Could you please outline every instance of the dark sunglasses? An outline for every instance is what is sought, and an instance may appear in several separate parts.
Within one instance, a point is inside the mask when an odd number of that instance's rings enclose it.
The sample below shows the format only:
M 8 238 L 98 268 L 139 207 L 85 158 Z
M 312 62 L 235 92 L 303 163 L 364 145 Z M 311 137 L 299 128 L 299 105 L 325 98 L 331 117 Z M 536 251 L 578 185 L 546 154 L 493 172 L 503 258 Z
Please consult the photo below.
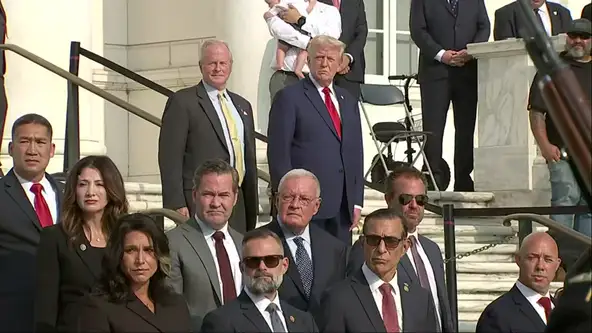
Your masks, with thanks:
M 407 194 L 401 194 L 398 198 L 400 205 L 405 205 L 409 204 L 414 198 L 418 206 L 424 206 L 428 201 L 428 196 L 424 194 L 413 196 L 415 195 Z
M 284 257 L 283 255 L 267 255 L 269 256 L 257 257 L 247 257 L 243 258 L 243 262 L 245 266 L 251 269 L 257 269 L 262 261 L 263 261 L 266 267 L 270 268 L 274 268 L 278 266 L 280 262 Z
M 363 235 L 364 239 L 367 245 L 368 245 L 372 247 L 377 247 L 380 245 L 381 241 L 384 241 L 386 249 L 396 249 L 402 240 L 402 239 L 392 236 L 384 236 L 384 237 L 376 235 Z

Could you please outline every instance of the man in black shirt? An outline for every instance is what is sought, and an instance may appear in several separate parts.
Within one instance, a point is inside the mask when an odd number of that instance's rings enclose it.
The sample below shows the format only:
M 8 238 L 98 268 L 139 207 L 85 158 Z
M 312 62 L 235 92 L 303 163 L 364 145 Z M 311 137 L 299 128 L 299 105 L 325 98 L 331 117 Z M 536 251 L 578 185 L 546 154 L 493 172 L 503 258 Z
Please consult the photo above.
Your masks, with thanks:
M 562 156 L 561 150 L 565 148 L 564 143 L 552 121 L 552 116 L 549 116 L 547 107 L 543 100 L 541 92 L 538 87 L 538 83 L 542 77 L 538 72 L 534 79 L 530 90 L 529 105 L 531 129 L 542 154 L 546 160 L 550 172 L 551 192 L 552 196 L 551 201 L 552 206 L 563 206 L 586 205 L 582 192 L 567 161 Z M 565 51 L 559 55 L 571 68 L 587 96 L 589 101 L 592 96 L 592 69 L 591 46 L 591 22 L 586 19 L 578 19 L 573 21 L 567 33 Z M 551 215 L 552 219 L 591 237 L 591 214 L 573 215 Z

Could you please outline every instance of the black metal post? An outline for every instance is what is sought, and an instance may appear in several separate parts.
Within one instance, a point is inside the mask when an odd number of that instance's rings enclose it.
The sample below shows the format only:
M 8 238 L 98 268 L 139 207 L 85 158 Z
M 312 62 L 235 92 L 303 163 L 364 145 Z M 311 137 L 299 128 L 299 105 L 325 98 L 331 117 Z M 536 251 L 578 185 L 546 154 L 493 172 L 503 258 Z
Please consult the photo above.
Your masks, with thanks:
M 445 258 L 449 259 L 451 258 L 455 258 L 456 254 L 455 243 L 455 231 L 454 210 L 454 206 L 451 204 L 444 204 L 443 208 L 444 234 Z M 446 264 L 446 282 L 450 306 L 454 324 L 455 324 L 454 331 L 458 332 L 458 311 L 457 288 L 457 282 L 456 259 L 451 259 Z
M 66 119 L 66 124 L 64 148 L 64 163 L 63 167 L 64 173 L 68 172 L 80 158 L 80 144 L 79 121 L 79 87 L 71 81 L 68 81 L 68 95 Z M 71 44 L 69 70 L 69 72 L 77 76 L 79 72 L 80 42 L 73 41 Z
M 410 102 L 409 94 L 409 90 L 411 82 L 415 77 L 411 76 L 406 79 L 404 87 L 404 91 L 405 105 L 407 108 L 408 113 L 405 118 L 405 126 L 407 131 L 410 132 L 412 131 L 412 119 L 409 117 L 412 113 L 412 106 Z M 406 141 L 407 149 L 405 153 L 407 157 L 407 163 L 411 165 L 413 162 L 413 156 L 416 151 L 412 148 L 412 140 L 411 136 L 407 136 Z
M 532 221 L 528 220 L 520 220 L 518 221 L 519 225 L 519 229 L 518 233 L 519 241 L 519 245 L 521 245 L 525 237 L 532 233 L 533 231 Z

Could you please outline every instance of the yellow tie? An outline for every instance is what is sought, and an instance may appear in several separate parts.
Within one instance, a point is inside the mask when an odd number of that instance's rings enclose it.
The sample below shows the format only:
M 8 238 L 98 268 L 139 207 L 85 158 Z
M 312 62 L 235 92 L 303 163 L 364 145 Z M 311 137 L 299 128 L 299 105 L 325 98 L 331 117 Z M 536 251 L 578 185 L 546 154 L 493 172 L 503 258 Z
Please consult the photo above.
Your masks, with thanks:
M 241 185 L 244 177 L 244 164 L 242 150 L 237 128 L 236 124 L 226 103 L 226 98 L 222 92 L 218 92 L 218 98 L 220 103 L 221 109 L 224 115 L 228 129 L 233 148 L 234 153 L 235 167 L 238 173 L 239 177 L 239 185 Z

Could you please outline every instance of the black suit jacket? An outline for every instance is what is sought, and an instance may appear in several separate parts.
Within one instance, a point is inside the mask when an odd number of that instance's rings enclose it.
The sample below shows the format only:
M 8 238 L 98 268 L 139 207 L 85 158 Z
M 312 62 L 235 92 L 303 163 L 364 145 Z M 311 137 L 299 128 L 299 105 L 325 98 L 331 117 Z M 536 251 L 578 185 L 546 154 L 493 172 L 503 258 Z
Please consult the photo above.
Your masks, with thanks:
M 12 169 L 6 176 L 0 179 L 0 324 L 0 331 L 14 332 L 19 331 L 32 331 L 35 293 L 36 261 L 37 247 L 39 243 L 42 228 L 34 209 Z M 58 212 L 61 205 L 63 187 L 54 180 L 50 175 L 46 173 L 46 178 L 52 184 L 57 197 Z
M 485 308 L 478 321 L 476 329 L 476 333 L 518 333 L 545 332 L 546 325 L 533 307 L 516 286 L 515 284 L 509 291 L 498 298 L 491 303 Z
M 419 83 L 446 78 L 450 75 L 461 76 L 477 76 L 475 59 L 461 67 L 450 67 L 434 59 L 440 50 L 459 50 L 466 49 L 468 43 L 486 42 L 489 38 L 490 32 L 490 23 L 483 0 L 465 1 L 458 1 L 458 16 L 454 15 L 447 0 L 412 0 L 411 4 L 410 25 L 411 37 L 420 50 L 419 68 L 418 79 Z
M 524 38 L 523 31 L 525 24 L 525 18 L 521 10 L 518 2 L 515 1 L 502 7 L 495 11 L 494 32 L 494 40 L 502 40 L 510 38 Z M 557 35 L 566 32 L 572 20 L 570 12 L 568 9 L 559 4 L 551 2 L 546 3 L 551 22 L 552 30 L 552 35 Z
M 365 63 L 364 49 L 366 42 L 368 33 L 368 29 L 364 4 L 364 0 L 341 0 L 340 9 L 342 28 L 340 39 L 346 46 L 345 52 L 351 54 L 354 60 L 350 67 L 350 72 L 345 75 L 345 79 L 350 81 L 364 83 Z M 327 5 L 333 5 L 332 0 L 319 0 Z
M 449 302 L 445 280 L 444 270 L 444 266 L 440 248 L 436 243 L 419 234 L 419 240 L 430 262 L 436 282 L 441 318 L 441 327 L 443 332 L 456 332 L 456 318 L 452 315 Z M 360 239 L 353 244 L 348 259 L 347 272 L 348 276 L 356 273 L 364 263 L 363 245 Z M 407 255 L 403 255 L 398 265 L 399 281 L 416 284 L 419 285 L 419 279 Z
M 61 224 L 43 229 L 38 249 L 37 262 L 37 275 L 35 305 L 35 332 L 46 332 L 66 330 L 68 326 L 76 316 L 76 304 L 85 294 L 89 292 L 101 273 L 102 253 L 97 249 L 90 249 L 88 242 L 83 243 L 85 250 L 84 252 L 78 244 L 72 246 L 68 245 L 67 236 Z
M 183 207 L 192 207 L 190 192 L 193 186 L 193 176 L 196 169 L 205 161 L 217 158 L 230 162 L 230 151 L 227 146 L 222 125 L 202 82 L 197 85 L 180 90 L 168 99 L 162 118 L 162 126 L 160 130 L 158 158 L 162 183 L 163 207 L 171 209 L 177 209 Z M 257 221 L 258 205 L 258 188 L 253 111 L 250 103 L 239 95 L 228 91 L 233 103 L 241 117 L 244 125 L 245 149 L 245 175 L 239 195 L 239 200 L 244 200 L 245 206 L 244 216 L 238 216 L 236 221 L 231 218 L 231 225 L 240 232 L 254 229 Z
M 592 21 L 592 4 L 588 4 L 582 9 L 581 18 L 589 19 L 587 20 Z
M 382 318 L 372 295 L 370 288 L 361 268 L 357 272 L 327 291 L 323 298 L 321 306 L 323 313 L 319 326 L 322 332 L 386 332 Z M 398 283 L 400 287 L 403 318 L 403 331 L 408 332 L 436 332 L 435 314 L 429 292 L 425 290 L 418 285 L 405 283 L 398 277 Z
M 136 296 L 131 296 L 129 300 L 119 303 L 109 302 L 105 296 L 91 295 L 84 298 L 79 302 L 80 308 L 76 332 L 115 332 L 119 333 L 130 332 L 152 332 L 175 333 L 191 332 L 189 312 L 183 296 L 171 293 L 160 302 L 155 302 L 155 310 L 153 314 Z
M 253 333 L 266 332 L 271 332 L 269 326 L 249 296 L 243 291 L 238 298 L 227 304 L 207 314 L 203 321 L 201 332 L 208 333 L 253 332 Z M 280 299 L 280 306 L 281 306 L 288 332 L 295 332 L 302 333 L 309 332 L 314 333 L 318 332 L 317 326 L 311 314 L 301 311 Z
M 285 255 L 289 258 L 290 263 L 287 272 L 284 276 L 284 280 L 279 290 L 280 299 L 301 310 L 310 312 L 317 320 L 321 314 L 320 303 L 323 292 L 335 283 L 342 281 L 345 277 L 346 255 L 347 252 L 345 244 L 322 229 L 313 223 L 309 224 L 309 231 L 311 239 L 311 247 L 313 266 L 313 281 L 311 297 L 307 298 L 305 294 L 301 278 L 283 232 L 275 218 L 274 220 L 261 228 L 267 228 L 277 234 L 282 240 Z

